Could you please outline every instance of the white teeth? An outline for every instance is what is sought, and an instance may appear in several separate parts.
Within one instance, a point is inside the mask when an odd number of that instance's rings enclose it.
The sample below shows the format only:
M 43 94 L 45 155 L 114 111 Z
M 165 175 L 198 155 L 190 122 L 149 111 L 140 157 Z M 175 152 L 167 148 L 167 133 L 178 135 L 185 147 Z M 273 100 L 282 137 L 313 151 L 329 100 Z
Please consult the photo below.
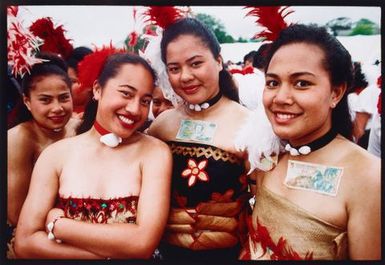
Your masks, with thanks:
M 134 123 L 134 121 L 127 118 L 125 116 L 119 115 L 119 117 L 118 115 L 119 119 L 125 123 L 130 125 Z
M 281 119 L 286 120 L 291 119 L 296 117 L 296 115 L 292 114 L 288 114 L 278 113 L 276 114 L 279 119 Z

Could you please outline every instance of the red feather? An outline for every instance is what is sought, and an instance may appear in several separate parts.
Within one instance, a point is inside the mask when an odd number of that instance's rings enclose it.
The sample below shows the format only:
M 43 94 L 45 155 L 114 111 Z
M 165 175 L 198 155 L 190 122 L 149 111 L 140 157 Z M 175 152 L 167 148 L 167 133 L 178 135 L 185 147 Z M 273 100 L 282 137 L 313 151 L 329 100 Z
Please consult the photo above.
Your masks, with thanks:
M 134 31 L 130 33 L 128 37 L 129 39 L 128 46 L 133 47 L 137 44 L 139 37 L 138 33 L 135 31 Z
M 181 10 L 172 6 L 149 6 L 148 8 L 143 14 L 146 18 L 145 22 L 152 22 L 152 23 L 157 25 L 164 29 L 175 22 L 177 20 L 183 17 L 184 12 Z
M 49 16 L 45 18 L 41 18 L 37 20 L 30 26 L 29 30 L 36 36 L 42 39 L 44 43 L 40 48 L 41 51 L 52 52 L 58 54 L 66 59 L 70 56 L 73 50 L 73 47 L 69 40 L 64 35 L 65 29 L 64 31 L 63 25 L 60 25 L 55 28 L 52 20 Z
M 108 56 L 117 53 L 123 53 L 127 52 L 123 49 L 114 48 L 111 43 L 109 47 L 103 46 L 100 50 L 97 49 L 92 53 L 85 56 L 82 61 L 79 62 L 78 67 L 78 79 L 81 86 L 81 90 L 85 89 L 89 89 L 97 79 Z
M 257 17 L 256 23 L 263 27 L 267 28 L 266 29 L 255 35 L 254 38 L 263 38 L 267 40 L 273 41 L 278 38 L 279 33 L 288 26 L 284 19 L 290 14 L 294 12 L 293 10 L 286 10 L 290 7 L 286 6 L 287 7 L 276 6 L 268 6 L 258 7 L 248 6 L 244 8 L 252 8 L 245 16 L 253 16 Z

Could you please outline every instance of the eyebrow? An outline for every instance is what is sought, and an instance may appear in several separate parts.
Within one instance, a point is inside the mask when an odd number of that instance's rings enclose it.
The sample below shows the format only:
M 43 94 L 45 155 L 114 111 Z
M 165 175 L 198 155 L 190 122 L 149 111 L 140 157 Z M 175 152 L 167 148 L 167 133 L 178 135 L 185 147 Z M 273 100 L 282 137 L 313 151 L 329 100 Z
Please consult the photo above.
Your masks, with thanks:
M 186 62 L 190 62 L 199 57 L 204 57 L 201 55 L 196 55 L 186 60 Z M 167 63 L 167 66 L 172 65 L 176 65 L 177 63 L 170 62 L 172 63 Z
M 137 91 L 139 90 L 134 87 L 127 84 L 123 84 L 118 86 L 119 87 L 123 87 L 136 91 L 134 92 L 139 92 Z M 143 96 L 148 97 L 146 96 L 153 98 L 153 97 L 151 93 L 147 93 Z
M 314 77 L 316 75 L 314 74 L 313 73 L 304 71 L 305 72 L 297 72 L 290 75 L 290 77 L 296 78 L 297 77 L 304 75 L 310 75 Z M 274 73 L 266 73 L 266 76 L 276 78 L 278 78 L 278 75 Z

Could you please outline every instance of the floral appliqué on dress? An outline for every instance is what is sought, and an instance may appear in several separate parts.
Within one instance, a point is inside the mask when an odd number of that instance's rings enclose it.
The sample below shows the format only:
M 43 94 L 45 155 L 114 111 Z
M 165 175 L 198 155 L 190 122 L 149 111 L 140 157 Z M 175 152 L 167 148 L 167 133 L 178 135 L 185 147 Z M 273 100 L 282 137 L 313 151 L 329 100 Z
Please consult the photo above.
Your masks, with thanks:
M 206 182 L 209 181 L 209 177 L 207 173 L 204 170 L 208 163 L 208 160 L 203 160 L 198 163 L 193 159 L 189 159 L 187 163 L 188 167 L 181 173 L 182 177 L 187 178 L 188 176 L 188 186 L 190 187 L 194 185 L 196 183 L 197 179 L 199 179 Z

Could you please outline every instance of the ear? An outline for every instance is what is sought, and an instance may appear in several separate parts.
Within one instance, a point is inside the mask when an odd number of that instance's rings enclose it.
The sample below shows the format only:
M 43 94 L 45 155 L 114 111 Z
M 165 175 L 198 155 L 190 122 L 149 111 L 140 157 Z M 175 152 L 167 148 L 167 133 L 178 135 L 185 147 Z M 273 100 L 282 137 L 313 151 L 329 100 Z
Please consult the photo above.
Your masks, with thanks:
M 219 71 L 223 70 L 223 59 L 221 55 L 219 55 L 216 59 L 217 63 L 218 61 Z
M 100 84 L 99 84 L 97 80 L 93 83 L 93 99 L 95 100 L 99 100 L 101 97 L 102 88 Z
M 330 106 L 331 108 L 335 108 L 344 95 L 347 89 L 347 84 L 345 83 L 339 86 L 335 87 L 334 87 L 331 95 Z
M 23 102 L 26 106 L 29 111 L 31 111 L 31 106 L 30 97 L 29 97 L 24 94 L 22 95 L 23 101 Z

